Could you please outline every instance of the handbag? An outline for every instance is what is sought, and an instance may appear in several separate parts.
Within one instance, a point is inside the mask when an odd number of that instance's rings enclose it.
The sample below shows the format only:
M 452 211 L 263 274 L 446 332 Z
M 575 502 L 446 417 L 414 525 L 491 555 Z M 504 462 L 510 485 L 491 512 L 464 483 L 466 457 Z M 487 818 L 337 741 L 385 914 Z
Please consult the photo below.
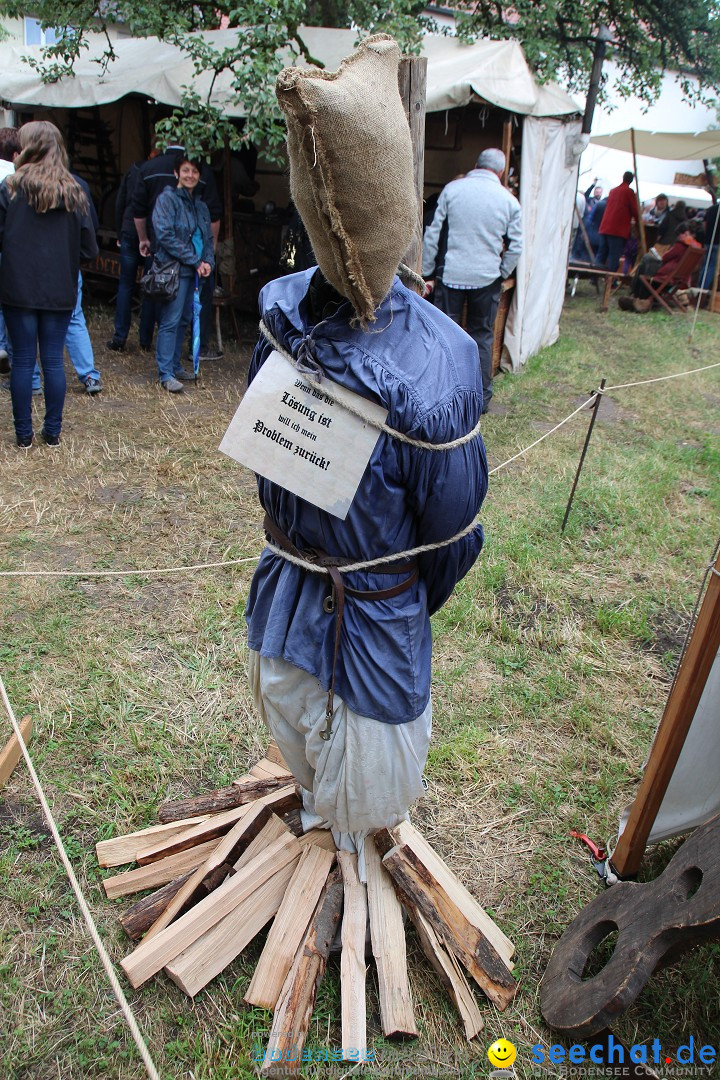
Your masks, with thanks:
M 156 301 L 167 302 L 174 299 L 178 295 L 180 278 L 180 263 L 176 259 L 160 264 L 155 256 L 149 269 L 142 278 L 140 284 L 143 295 L 148 298 Z

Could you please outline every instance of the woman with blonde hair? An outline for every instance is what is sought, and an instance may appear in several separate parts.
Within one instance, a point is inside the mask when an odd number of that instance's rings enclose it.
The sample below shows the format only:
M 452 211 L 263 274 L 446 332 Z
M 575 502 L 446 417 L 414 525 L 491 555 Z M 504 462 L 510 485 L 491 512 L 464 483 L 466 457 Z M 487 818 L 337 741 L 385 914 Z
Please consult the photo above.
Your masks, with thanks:
M 49 446 L 59 446 L 66 386 L 63 357 L 65 337 L 76 302 L 80 261 L 94 258 L 98 251 L 86 194 L 70 172 L 61 133 L 51 122 L 34 121 L 19 128 L 21 152 L 15 163 L 15 172 L 0 185 L 0 298 L 13 350 L 11 390 L 17 445 L 25 449 L 32 445 L 32 376 L 38 350 L 43 371 L 46 413 L 41 436 Z

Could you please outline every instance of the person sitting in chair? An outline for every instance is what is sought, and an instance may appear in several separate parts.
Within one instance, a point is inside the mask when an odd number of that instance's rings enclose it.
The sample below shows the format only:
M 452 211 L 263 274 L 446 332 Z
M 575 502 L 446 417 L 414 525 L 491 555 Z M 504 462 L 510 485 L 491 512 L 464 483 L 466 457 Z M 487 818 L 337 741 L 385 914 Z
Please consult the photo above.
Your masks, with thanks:
M 619 297 L 618 302 L 622 310 L 643 313 L 649 311 L 652 306 L 653 298 L 641 278 L 648 277 L 661 281 L 672 275 L 689 247 L 702 248 L 695 235 L 697 230 L 694 223 L 686 220 L 678 226 L 675 241 L 661 258 L 653 247 L 642 259 L 633 278 L 630 297 Z M 688 288 L 691 283 L 688 279 L 684 284 Z

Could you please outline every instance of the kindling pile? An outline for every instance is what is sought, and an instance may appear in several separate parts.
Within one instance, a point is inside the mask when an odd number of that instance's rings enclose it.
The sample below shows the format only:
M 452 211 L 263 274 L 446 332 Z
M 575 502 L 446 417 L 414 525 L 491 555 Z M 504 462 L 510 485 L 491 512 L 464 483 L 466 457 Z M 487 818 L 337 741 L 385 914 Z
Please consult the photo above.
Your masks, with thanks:
M 98 861 L 102 867 L 116 867 L 135 861 L 138 866 L 103 881 L 109 899 L 153 889 L 125 912 L 120 921 L 130 939 L 140 942 L 121 965 L 134 988 L 163 971 L 191 997 L 234 961 L 267 924 L 272 924 L 243 1002 L 275 1012 L 261 1075 L 299 1070 L 317 990 L 341 919 L 341 1005 L 342 1047 L 366 1048 L 365 958 L 367 919 L 377 969 L 382 1027 L 385 1037 L 417 1036 L 407 972 L 403 906 L 415 926 L 422 947 L 459 1011 L 468 1040 L 478 1034 L 484 1023 L 465 971 L 500 1010 L 506 1008 L 518 987 L 512 974 L 514 947 L 418 831 L 408 822 L 378 832 L 365 844 L 366 886 L 358 878 L 357 855 L 336 851 L 331 832 L 315 828 L 303 834 L 294 779 L 274 742 L 263 759 L 231 786 L 200 797 L 161 805 L 158 815 L 162 824 L 96 844 Z

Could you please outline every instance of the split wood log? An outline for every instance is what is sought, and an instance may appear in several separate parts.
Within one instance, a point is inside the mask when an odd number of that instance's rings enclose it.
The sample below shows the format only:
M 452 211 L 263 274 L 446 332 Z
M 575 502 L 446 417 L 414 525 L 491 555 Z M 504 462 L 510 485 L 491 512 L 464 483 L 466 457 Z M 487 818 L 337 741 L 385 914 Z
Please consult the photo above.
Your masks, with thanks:
M 288 766 L 275 740 L 274 739 L 270 739 L 265 757 L 272 762 L 290 771 Z
M 4 786 L 20 760 L 22 752 L 18 737 L 13 733 L 0 754 L 0 789 Z M 26 745 L 32 737 L 33 724 L 32 717 L 28 715 L 19 720 L 19 726 L 23 741 Z
M 377 969 L 382 1027 L 385 1037 L 405 1037 L 418 1035 L 408 977 L 405 933 L 401 906 L 390 877 L 383 865 L 372 838 L 367 837 L 364 846 L 367 878 L 367 890 L 372 947 Z
M 517 991 L 517 984 L 509 970 L 506 958 L 500 955 L 482 931 L 467 919 L 454 900 L 409 845 L 397 845 L 384 856 L 383 864 L 391 875 L 404 905 L 411 911 L 419 909 L 446 944 L 454 953 L 490 1000 L 501 1010 L 509 1005 Z
M 155 889 L 168 883 L 204 862 L 220 841 L 212 840 L 202 845 L 183 851 L 178 854 L 148 865 L 110 877 L 102 882 L 107 898 L 112 899 L 148 889 Z
M 263 758 L 250 769 L 250 776 L 261 779 L 264 778 L 270 778 L 283 779 L 286 784 L 294 779 L 293 775 L 290 770 L 286 766 L 275 763 L 267 758 Z
M 281 991 L 275 1011 L 271 1031 L 277 1034 L 271 1036 L 260 1072 L 261 1077 L 270 1078 L 277 1075 L 285 1076 L 299 1073 L 304 1045 L 309 1027 L 318 987 L 324 974 L 331 945 L 340 920 L 343 901 L 343 885 L 340 870 L 336 868 L 330 875 L 318 902 L 305 937 L 295 956 L 293 964 Z
M 483 1030 L 484 1022 L 473 993 L 454 955 L 445 948 L 441 940 L 419 910 L 415 909 L 410 915 L 416 929 L 423 952 L 434 968 L 460 1015 L 464 1026 L 466 1037 L 469 1042 Z
M 143 941 L 121 964 L 133 988 L 140 986 L 232 911 L 266 881 L 285 866 L 296 861 L 302 851 L 296 838 L 288 835 L 277 840 L 255 859 L 225 881 L 207 897 L 147 942 Z
M 137 862 L 142 865 L 164 858 L 210 839 L 223 836 L 232 830 L 236 824 L 243 820 L 254 804 L 248 803 L 224 812 L 212 815 L 189 829 L 169 838 L 165 838 L 139 849 L 136 858 Z
M 277 815 L 282 815 L 302 807 L 302 800 L 297 790 L 296 785 L 293 783 L 278 788 L 269 794 L 261 797 L 260 801 L 271 808 Z
M 274 815 L 266 806 L 256 803 L 242 808 L 243 815 L 222 839 L 206 861 L 197 868 L 192 876 L 177 893 L 149 929 L 145 937 L 146 941 L 163 929 L 205 895 L 217 888 L 229 873 L 234 873 L 233 864 Z M 203 828 L 206 823 L 197 828 Z
M 228 915 L 165 966 L 166 974 L 186 993 L 192 997 L 196 994 L 240 955 L 249 943 L 276 914 L 286 892 L 296 864 L 296 859 L 286 865 L 256 889 Z
M 272 925 L 249 987 L 243 999 L 245 1003 L 270 1010 L 274 1010 L 283 985 L 308 926 L 335 859 L 335 854 L 309 842 L 303 852 Z
M 241 869 L 255 858 L 271 844 L 279 838 L 293 835 L 283 821 L 276 814 L 271 814 L 270 818 L 258 834 L 236 860 L 234 864 L 234 870 L 237 871 Z
M 336 845 L 331 831 L 327 829 L 317 828 L 312 828 L 298 838 L 302 847 L 313 845 L 320 847 L 327 851 L 336 853 Z
M 379 851 L 384 855 L 395 845 L 405 845 L 411 849 L 433 877 L 439 882 L 469 923 L 483 933 L 497 951 L 507 962 L 508 969 L 512 972 L 513 966 L 511 960 L 516 948 L 511 941 L 486 913 L 482 907 L 422 835 L 410 822 L 404 821 L 394 828 L 379 830 L 374 836 Z
M 301 814 L 299 809 L 295 809 L 289 811 L 283 815 L 283 820 L 287 826 L 293 833 L 295 835 L 299 837 L 303 835 L 303 828 Z
M 115 867 L 136 861 L 138 851 L 156 841 L 169 838 L 191 828 L 195 825 L 206 820 L 207 815 L 202 815 L 166 824 L 155 825 L 139 831 L 96 843 L 96 855 L 100 867 Z
M 288 785 L 279 779 L 259 780 L 255 778 L 243 778 L 243 782 L 237 782 L 225 788 L 219 789 L 208 794 L 174 802 L 164 803 L 159 807 L 158 816 L 161 822 L 165 823 L 192 816 L 221 813 L 268 795 L 276 795 Z M 289 805 L 283 809 L 292 809 L 294 806 Z M 296 796 L 295 805 L 299 805 L 299 800 Z M 294 784 L 290 787 L 294 794 Z
M 354 1050 L 358 1056 L 367 1045 L 366 1032 L 366 976 L 365 949 L 368 913 L 366 888 L 358 878 L 357 855 L 340 850 L 337 857 L 343 878 L 344 894 L 344 906 L 341 939 L 341 1035 L 343 1052 Z M 354 1060 L 348 1057 L 343 1060 Z
M 128 936 L 133 940 L 139 940 L 152 925 L 186 881 L 195 873 L 191 870 L 137 901 L 120 917 L 120 922 Z

